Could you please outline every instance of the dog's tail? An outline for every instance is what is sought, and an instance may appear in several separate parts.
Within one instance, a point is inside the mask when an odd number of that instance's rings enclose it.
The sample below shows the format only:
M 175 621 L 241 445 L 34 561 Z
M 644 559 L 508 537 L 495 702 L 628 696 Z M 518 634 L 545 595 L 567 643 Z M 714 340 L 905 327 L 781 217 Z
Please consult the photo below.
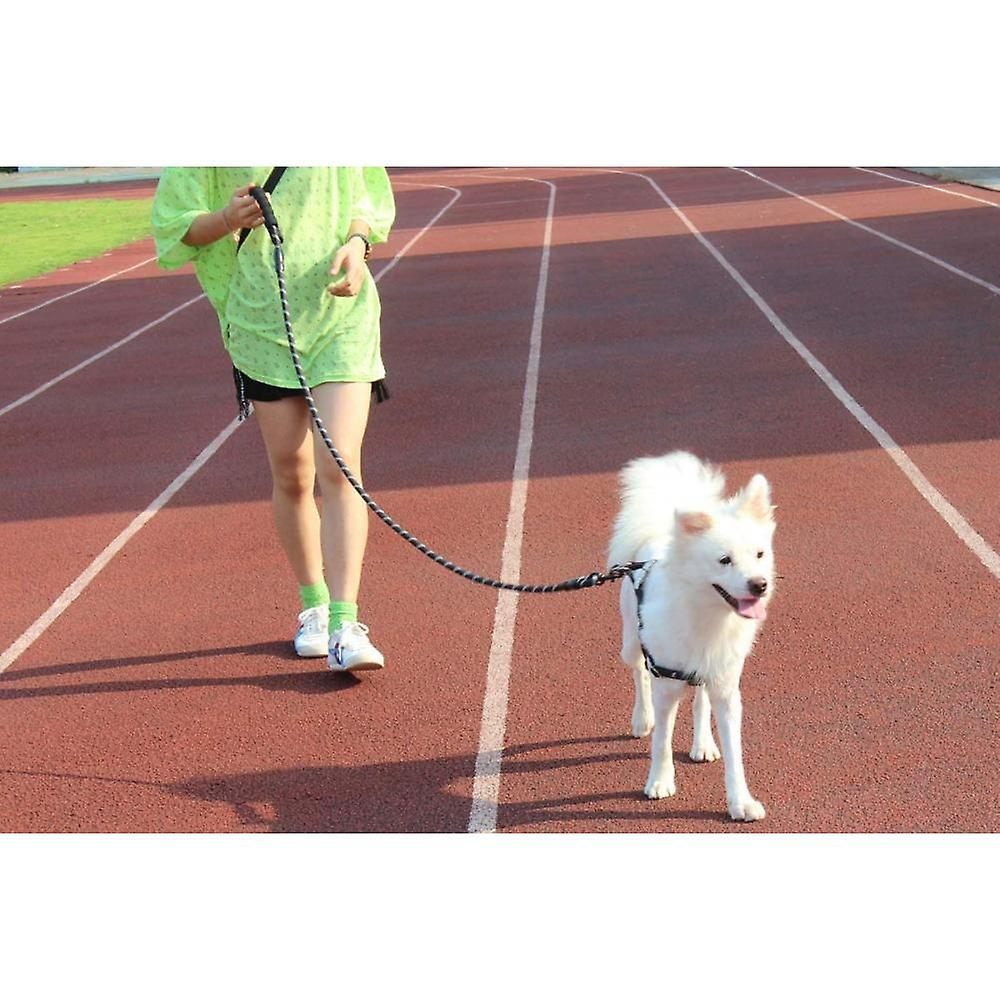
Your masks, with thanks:
M 630 561 L 640 556 L 646 558 L 661 554 L 672 538 L 674 527 L 674 515 L 677 510 L 700 510 L 718 503 L 725 488 L 724 477 L 720 470 L 700 460 L 690 453 L 678 451 L 658 457 L 641 458 L 628 463 L 620 473 L 621 507 L 613 528 L 608 561 L 609 566 Z

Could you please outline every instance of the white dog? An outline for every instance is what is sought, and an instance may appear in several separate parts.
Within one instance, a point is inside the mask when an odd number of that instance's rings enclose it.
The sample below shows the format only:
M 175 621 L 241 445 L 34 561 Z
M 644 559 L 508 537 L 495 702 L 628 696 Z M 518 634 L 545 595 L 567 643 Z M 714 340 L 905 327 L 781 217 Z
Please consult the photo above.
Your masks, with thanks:
M 773 532 L 775 527 L 768 480 L 758 473 L 735 497 L 723 498 L 724 480 L 721 472 L 683 451 L 632 461 L 621 471 L 622 505 L 614 526 L 609 555 L 609 565 L 656 560 L 621 583 L 620 601 L 623 626 L 621 658 L 634 673 L 635 699 L 630 731 L 639 738 L 653 732 L 646 796 L 655 799 L 676 794 L 672 736 L 678 707 L 690 684 L 697 684 L 693 710 L 694 733 L 690 756 L 696 761 L 715 761 L 721 756 L 710 731 L 711 710 L 715 711 L 723 751 L 728 809 L 732 819 L 749 821 L 764 818 L 765 808 L 751 795 L 744 773 L 741 738 L 742 705 L 739 684 L 744 662 L 752 646 L 774 590 Z M 653 663 L 653 673 L 680 674 L 685 680 L 653 675 L 647 668 L 643 647 Z

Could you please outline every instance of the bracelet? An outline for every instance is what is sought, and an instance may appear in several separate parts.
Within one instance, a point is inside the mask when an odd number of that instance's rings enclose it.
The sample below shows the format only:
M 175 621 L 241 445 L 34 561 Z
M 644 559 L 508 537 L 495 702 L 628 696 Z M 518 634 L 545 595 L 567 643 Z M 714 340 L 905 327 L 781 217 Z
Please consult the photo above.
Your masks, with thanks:
M 357 237 L 364 241 L 365 245 L 364 261 L 367 261 L 370 257 L 372 246 L 367 237 L 360 233 L 353 233 L 348 237 L 348 241 L 353 238 Z
M 233 230 L 231 224 L 228 220 L 226 213 L 228 208 L 228 205 L 221 210 L 223 221 L 227 229 L 227 232 L 232 232 Z

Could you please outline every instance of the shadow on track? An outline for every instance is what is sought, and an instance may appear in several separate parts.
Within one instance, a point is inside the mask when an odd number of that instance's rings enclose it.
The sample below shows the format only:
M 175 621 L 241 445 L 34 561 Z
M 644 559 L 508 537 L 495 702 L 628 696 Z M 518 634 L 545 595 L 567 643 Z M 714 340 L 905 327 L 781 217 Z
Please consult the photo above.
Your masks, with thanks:
M 242 831 L 293 833 L 456 832 L 455 815 L 468 815 L 469 801 L 455 786 L 467 787 L 476 762 L 471 754 L 421 760 L 342 766 L 303 767 L 195 777 L 176 783 L 150 781 L 139 778 L 37 771 L 1 770 L 0 775 L 133 785 L 159 789 L 168 795 L 205 802 L 222 802 L 230 806 Z M 500 830 L 549 822 L 581 821 L 592 829 L 595 823 L 625 820 L 654 821 L 668 832 L 674 822 L 690 820 L 716 821 L 720 830 L 733 829 L 722 811 L 666 809 L 646 801 L 640 790 L 622 790 L 502 805 Z M 646 746 L 627 737 L 597 735 L 508 747 L 505 752 L 504 772 L 520 774 L 646 759 Z M 540 760 L 522 760 L 527 754 L 569 750 L 584 747 L 582 756 L 570 752 Z M 621 807 L 609 812 L 601 805 L 608 802 L 621 802 Z M 413 796 L 414 784 L 425 790 L 423 795 Z M 678 766 L 688 765 L 685 755 L 678 755 Z M 152 825 L 143 832 L 161 832 Z
M 354 687 L 361 682 L 354 675 L 333 673 L 324 669 L 322 658 L 302 659 L 295 654 L 286 640 L 273 642 L 92 661 L 81 661 L 27 669 L 9 671 L 0 682 L 0 702 L 25 698 L 121 693 L 140 691 L 173 691 L 186 688 L 255 686 L 267 691 L 288 691 L 301 694 L 325 694 Z M 4 682 L 103 670 L 122 669 L 129 667 L 237 656 L 256 658 L 262 657 L 301 664 L 300 670 L 277 673 L 272 672 L 245 676 L 170 676 L 122 681 L 104 681 L 80 684 L 53 685 L 42 687 L 7 687 Z

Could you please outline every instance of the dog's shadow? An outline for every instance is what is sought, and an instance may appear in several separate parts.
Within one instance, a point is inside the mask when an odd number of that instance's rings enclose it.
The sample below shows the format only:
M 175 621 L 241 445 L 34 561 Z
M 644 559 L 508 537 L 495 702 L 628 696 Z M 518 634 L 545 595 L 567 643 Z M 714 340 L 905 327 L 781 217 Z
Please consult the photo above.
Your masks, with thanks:
M 622 789 L 517 802 L 504 802 L 500 810 L 500 830 L 504 827 L 518 828 L 548 823 L 580 822 L 590 827 L 605 826 L 611 821 L 651 823 L 666 831 L 677 821 L 690 820 L 717 822 L 721 830 L 728 826 L 724 812 L 707 810 L 683 810 L 675 807 L 675 800 L 653 802 L 647 799 L 640 785 L 634 789 Z M 649 756 L 648 740 L 625 735 L 585 737 L 542 743 L 513 746 L 505 749 L 503 771 L 509 774 L 526 774 L 612 763 L 623 764 L 639 764 L 639 773 L 644 775 Z M 531 760 L 517 759 L 521 755 L 582 744 L 603 744 L 616 748 L 613 752 Z M 674 752 L 674 762 L 679 771 L 680 783 L 684 783 L 684 771 L 696 772 L 707 765 L 695 761 L 687 752 Z M 621 803 L 621 809 L 608 809 L 606 803 Z

